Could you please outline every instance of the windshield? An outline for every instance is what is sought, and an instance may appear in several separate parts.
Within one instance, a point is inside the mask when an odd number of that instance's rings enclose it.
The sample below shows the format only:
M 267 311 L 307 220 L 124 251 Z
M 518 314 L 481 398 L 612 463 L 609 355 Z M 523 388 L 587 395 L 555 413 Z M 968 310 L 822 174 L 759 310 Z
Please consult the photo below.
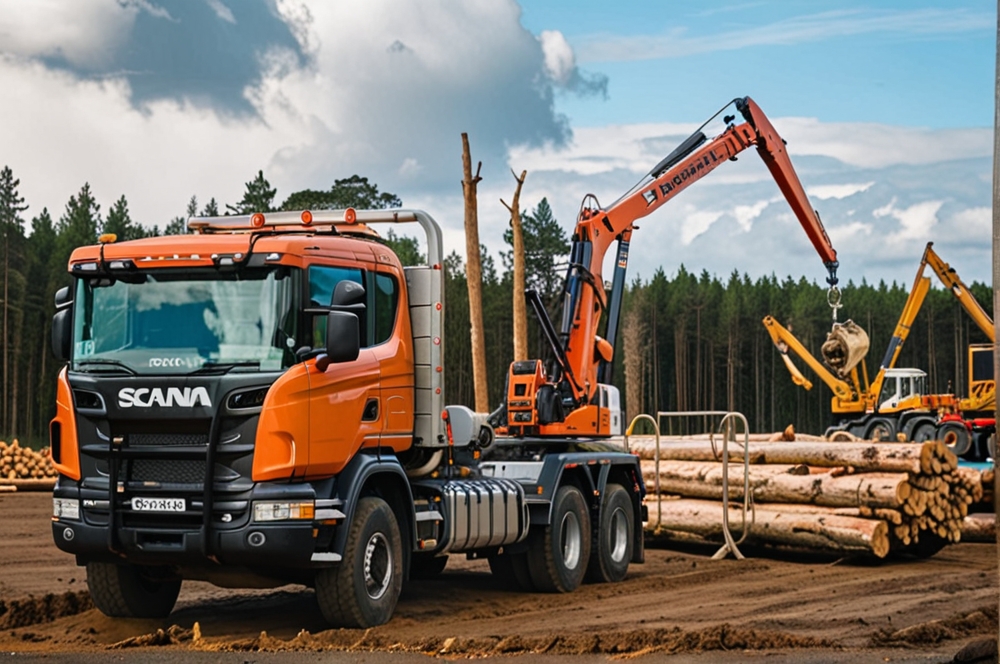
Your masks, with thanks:
M 140 374 L 177 374 L 218 371 L 280 371 L 294 363 L 300 270 L 279 266 L 271 266 L 224 273 L 214 269 L 146 272 L 103 286 L 84 279 L 78 281 L 74 304 L 73 371 L 124 372 Z

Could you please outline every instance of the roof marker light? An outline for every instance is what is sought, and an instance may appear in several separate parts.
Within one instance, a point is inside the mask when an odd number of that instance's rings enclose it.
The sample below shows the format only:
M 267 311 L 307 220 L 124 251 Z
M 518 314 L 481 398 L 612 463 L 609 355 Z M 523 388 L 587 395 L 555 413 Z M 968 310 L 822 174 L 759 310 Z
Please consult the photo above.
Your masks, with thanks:
M 344 213 L 344 221 L 348 224 L 352 224 L 356 223 L 357 219 L 357 213 L 355 209 L 349 206 Z
M 262 228 L 265 222 L 265 218 L 263 214 L 258 212 L 259 213 L 254 213 L 251 217 L 251 225 L 256 228 Z
M 311 224 L 313 220 L 313 216 L 310 210 L 306 210 L 301 213 L 300 217 L 303 224 L 307 226 Z
M 117 239 L 117 235 L 113 233 L 104 233 L 99 236 L 98 240 L 99 244 L 114 243 Z

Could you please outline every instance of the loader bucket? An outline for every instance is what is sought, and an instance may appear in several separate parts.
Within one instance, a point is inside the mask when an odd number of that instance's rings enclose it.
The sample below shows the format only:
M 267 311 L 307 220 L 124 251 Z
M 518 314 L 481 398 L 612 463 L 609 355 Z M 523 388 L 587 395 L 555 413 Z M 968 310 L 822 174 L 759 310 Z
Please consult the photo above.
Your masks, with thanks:
M 869 339 L 867 333 L 859 326 L 849 320 L 842 324 L 836 322 L 821 348 L 821 352 L 825 363 L 841 378 L 847 378 L 850 372 L 866 355 L 869 348 Z

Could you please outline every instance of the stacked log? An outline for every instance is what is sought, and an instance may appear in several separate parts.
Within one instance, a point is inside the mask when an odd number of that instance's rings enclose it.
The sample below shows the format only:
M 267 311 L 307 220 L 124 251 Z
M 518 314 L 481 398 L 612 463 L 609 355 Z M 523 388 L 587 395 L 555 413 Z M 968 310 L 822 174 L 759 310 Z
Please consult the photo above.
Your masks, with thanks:
M 10 444 L 0 440 L 0 491 L 51 489 L 53 485 L 57 474 L 52 464 L 47 448 L 37 451 L 21 446 L 15 438 Z
M 904 550 L 936 541 L 959 542 L 962 536 L 963 523 L 971 505 L 984 497 L 981 472 L 959 467 L 956 457 L 941 440 L 917 444 L 854 442 L 750 442 L 744 452 L 742 444 L 729 446 L 729 499 L 743 501 L 743 455 L 749 459 L 748 490 L 758 512 L 786 515 L 785 520 L 813 513 L 818 528 L 827 522 L 823 536 L 799 537 L 801 546 L 812 546 L 829 539 L 824 548 L 839 550 L 867 549 L 881 558 L 891 550 Z M 663 500 L 650 508 L 650 527 L 695 532 L 690 525 L 691 499 L 718 501 L 723 497 L 721 447 L 706 440 L 685 439 L 660 443 L 659 492 L 684 497 L 681 501 Z M 630 449 L 641 456 L 646 489 L 656 491 L 657 481 L 654 459 L 655 439 L 630 438 Z M 759 530 L 755 525 L 750 536 L 779 543 L 791 543 Z M 721 524 L 721 506 L 698 508 L 703 516 L 716 509 Z M 858 535 L 828 534 L 844 526 Z M 833 525 L 833 518 L 854 520 Z M 880 529 L 870 525 L 868 521 L 884 524 Z

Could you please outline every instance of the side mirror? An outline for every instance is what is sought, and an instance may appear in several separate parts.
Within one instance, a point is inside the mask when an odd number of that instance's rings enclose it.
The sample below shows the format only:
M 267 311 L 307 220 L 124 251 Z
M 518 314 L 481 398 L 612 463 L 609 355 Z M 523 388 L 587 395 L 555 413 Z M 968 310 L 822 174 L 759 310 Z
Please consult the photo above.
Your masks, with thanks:
M 71 308 L 65 307 L 56 312 L 52 319 L 51 338 L 51 346 L 53 354 L 57 360 L 64 362 L 70 359 L 72 327 Z
M 327 315 L 326 338 L 326 353 L 330 362 L 335 363 L 349 362 L 358 359 L 360 347 L 359 322 L 358 316 L 352 313 L 337 311 L 329 311 Z
M 72 303 L 72 290 L 68 287 L 62 287 L 56 291 L 54 298 L 55 304 L 57 310 L 61 309 Z

